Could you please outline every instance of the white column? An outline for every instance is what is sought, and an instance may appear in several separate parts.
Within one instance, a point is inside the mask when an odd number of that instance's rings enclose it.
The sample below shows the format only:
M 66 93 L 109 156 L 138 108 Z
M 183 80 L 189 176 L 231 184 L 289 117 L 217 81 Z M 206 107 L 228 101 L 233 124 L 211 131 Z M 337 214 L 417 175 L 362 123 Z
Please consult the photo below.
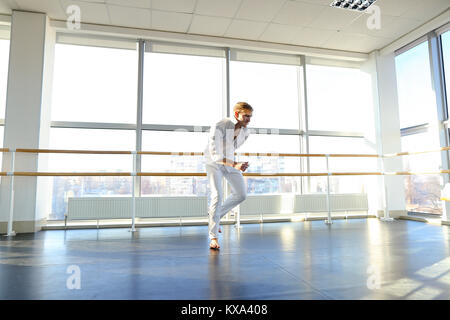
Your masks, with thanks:
M 49 26 L 49 18 L 44 14 L 19 11 L 13 11 L 11 22 L 11 34 L 5 124 L 4 139 L 4 147 L 15 148 L 47 148 L 49 140 L 51 91 L 55 37 L 55 33 Z M 15 177 L 14 230 L 18 232 L 34 232 L 40 229 L 40 222 L 47 216 L 49 208 L 49 178 L 21 177 Z M 37 171 L 46 169 L 46 158 L 32 154 L 16 154 L 16 171 Z M 4 233 L 4 226 L 7 220 L 7 214 L 10 203 L 7 196 L 9 192 L 9 179 L 2 179 L 0 190 L 0 232 Z M 5 154 L 1 171 L 9 171 L 10 156 Z
M 380 120 L 377 77 L 376 54 L 372 53 L 367 61 L 361 66 L 361 70 L 370 80 L 372 85 L 370 90 L 371 98 L 367 100 L 370 104 L 367 109 L 368 110 L 367 121 L 364 127 L 365 128 L 364 135 L 366 142 L 374 154 L 379 152 L 378 143 L 380 143 L 379 131 L 379 124 Z M 366 177 L 367 187 L 369 214 L 378 216 L 378 212 L 384 211 L 383 205 L 382 190 L 383 190 L 382 179 L 378 177 L 368 176 L 370 177 Z M 368 171 L 381 171 L 381 167 L 378 162 L 375 167 L 368 168 Z
M 376 138 L 377 153 L 381 154 L 396 153 L 401 151 L 401 141 L 399 111 L 396 74 L 395 61 L 395 53 L 381 55 L 377 51 L 374 55 L 376 66 L 376 71 L 377 79 L 376 83 L 378 95 L 374 98 L 374 109 L 376 110 L 378 119 L 375 130 L 376 134 Z M 389 215 L 394 218 L 406 214 L 404 176 L 385 176 L 386 193 Z M 401 171 L 403 168 L 401 156 L 384 160 L 384 169 L 386 172 Z M 380 183 L 379 192 L 379 198 L 382 204 L 382 199 L 383 192 L 382 183 Z M 384 216 L 383 212 L 378 211 L 380 216 Z

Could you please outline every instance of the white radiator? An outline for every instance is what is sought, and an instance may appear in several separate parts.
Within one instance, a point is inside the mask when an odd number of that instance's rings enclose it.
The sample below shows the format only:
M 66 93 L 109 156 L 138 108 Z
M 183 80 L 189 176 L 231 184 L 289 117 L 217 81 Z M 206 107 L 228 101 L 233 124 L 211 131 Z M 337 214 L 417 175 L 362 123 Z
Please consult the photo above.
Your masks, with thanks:
M 331 211 L 368 211 L 368 200 L 366 194 L 330 194 L 330 201 Z M 308 194 L 304 195 L 296 195 L 293 206 L 293 212 L 327 212 L 327 196 L 324 194 Z
M 207 216 L 207 202 L 206 197 L 188 196 L 184 197 L 178 196 L 153 196 L 151 197 L 144 197 L 136 198 L 136 217 L 147 218 L 191 217 Z M 68 198 L 68 214 L 67 216 L 69 220 L 110 219 L 126 219 L 132 217 L 132 197 L 82 197 L 80 198 Z
M 247 198 L 244 202 L 240 204 L 239 208 L 240 210 L 240 214 L 245 215 L 258 215 L 262 213 L 269 214 L 276 214 L 281 212 L 283 200 L 283 195 L 254 195 L 252 196 L 247 196 Z
M 240 215 L 246 215 L 317 212 L 327 212 L 326 195 L 319 194 L 293 195 L 287 194 L 283 195 L 250 195 L 240 206 Z M 195 217 L 207 217 L 207 198 L 195 196 L 152 196 L 136 198 L 136 217 L 145 218 Z M 124 219 L 132 217 L 132 197 L 83 197 L 81 198 L 68 198 L 68 220 Z M 332 194 L 330 197 L 331 211 L 368 211 L 368 206 L 367 194 Z

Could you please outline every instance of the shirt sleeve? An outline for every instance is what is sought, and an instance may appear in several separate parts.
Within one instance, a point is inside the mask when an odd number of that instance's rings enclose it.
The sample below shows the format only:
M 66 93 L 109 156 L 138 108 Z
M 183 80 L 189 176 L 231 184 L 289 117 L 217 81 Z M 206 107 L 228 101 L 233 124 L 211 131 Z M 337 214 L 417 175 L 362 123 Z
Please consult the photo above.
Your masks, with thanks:
M 211 157 L 215 162 L 222 161 L 224 157 L 224 152 L 223 139 L 224 135 L 223 131 L 221 127 L 217 125 L 213 126 L 211 129 L 209 137 L 209 150 Z

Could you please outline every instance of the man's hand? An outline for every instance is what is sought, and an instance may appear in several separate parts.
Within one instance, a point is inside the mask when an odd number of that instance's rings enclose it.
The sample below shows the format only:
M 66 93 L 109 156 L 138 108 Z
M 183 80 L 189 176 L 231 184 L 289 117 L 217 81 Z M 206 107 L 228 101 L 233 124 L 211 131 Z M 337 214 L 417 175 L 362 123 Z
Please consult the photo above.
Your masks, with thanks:
M 223 164 L 227 166 L 230 166 L 234 168 L 239 170 L 244 171 L 248 168 L 249 164 L 248 162 L 235 162 L 232 160 L 224 158 L 223 160 L 219 162 L 219 163 Z
M 234 168 L 235 168 L 244 172 L 248 167 L 249 166 L 248 162 L 237 162 L 234 164 Z

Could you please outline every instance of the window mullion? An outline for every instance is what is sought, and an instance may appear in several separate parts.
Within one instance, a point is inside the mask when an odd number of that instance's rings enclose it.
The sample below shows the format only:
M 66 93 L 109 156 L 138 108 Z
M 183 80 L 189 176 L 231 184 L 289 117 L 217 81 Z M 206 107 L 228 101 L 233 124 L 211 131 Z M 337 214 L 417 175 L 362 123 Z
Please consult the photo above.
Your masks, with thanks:
M 138 42 L 138 79 L 137 102 L 137 109 L 136 132 L 136 151 L 142 151 L 142 118 L 143 112 L 143 89 L 144 59 L 145 45 L 145 41 L 141 39 Z M 141 196 L 141 176 L 136 177 L 135 194 Z M 142 156 L 138 154 L 136 156 L 136 172 L 141 172 L 142 162 Z

